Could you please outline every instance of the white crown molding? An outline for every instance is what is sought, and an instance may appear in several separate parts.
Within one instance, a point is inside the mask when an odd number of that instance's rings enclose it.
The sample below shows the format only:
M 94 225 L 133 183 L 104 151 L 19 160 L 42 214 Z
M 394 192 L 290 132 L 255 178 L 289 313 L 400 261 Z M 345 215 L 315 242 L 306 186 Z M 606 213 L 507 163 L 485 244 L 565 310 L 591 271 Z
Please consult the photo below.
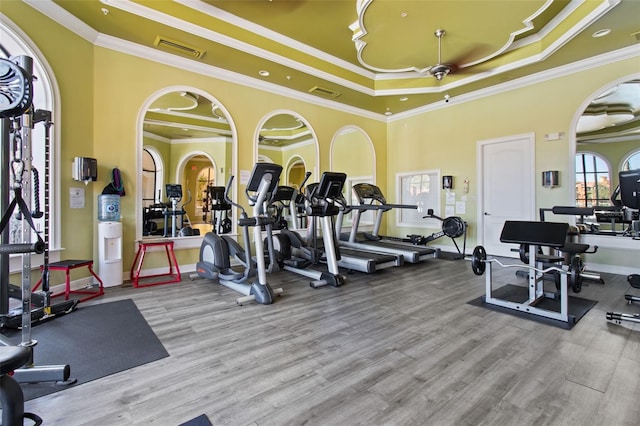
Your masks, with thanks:
M 387 116 L 287 88 L 255 78 L 191 60 L 107 35 L 96 32 L 56 4 L 51 0 L 23 0 L 29 5 L 96 46 L 102 47 L 180 69 L 187 69 L 192 72 L 285 97 L 382 122 L 390 122 L 460 103 L 489 96 L 612 63 L 640 56 L 640 45 L 635 45 L 563 66 L 541 72 L 455 97 L 454 102 L 447 103 L 440 101 L 405 112 Z M 366 93 L 373 96 L 446 92 L 460 85 L 460 82 L 454 82 L 436 88 L 405 90 L 374 91 L 367 89 Z M 617 5 L 621 0 L 607 0 L 603 4 Z M 103 1 L 108 4 L 122 3 L 121 0 Z M 485 73 L 477 78 L 485 78 L 496 73 Z M 388 76 L 375 76 L 381 79 L 392 78 Z M 468 83 L 475 80 L 464 79 L 461 82 Z M 500 69 L 495 72 L 500 74 L 505 69 Z
M 168 138 L 163 137 L 146 131 L 143 131 L 143 137 L 146 138 L 158 141 L 158 142 L 170 144 L 171 140 Z
M 182 122 L 178 123 L 169 121 L 150 119 L 145 119 L 144 124 L 158 125 L 160 126 L 176 128 L 182 128 L 190 130 L 200 131 L 212 133 L 218 133 L 224 135 L 232 136 L 232 132 L 230 129 L 228 130 L 217 129 L 213 130 L 209 127 L 193 125 L 187 124 Z
M 315 145 L 316 143 L 315 139 L 312 138 L 307 140 L 288 145 L 282 146 L 260 144 L 259 147 L 260 150 L 272 151 L 276 151 L 281 152 L 294 150 L 306 146 L 311 145 Z
M 578 136 L 576 143 L 587 145 L 597 145 L 602 143 L 625 142 L 638 141 L 640 138 L 640 133 L 636 132 L 635 132 L 621 136 L 616 136 L 604 137 L 593 140 L 581 140 Z
M 58 5 L 51 0 L 22 0 L 27 4 L 44 15 L 71 31 L 93 44 L 97 38 L 99 33 L 92 28 Z
M 384 116 L 362 109 L 338 103 L 334 101 L 323 99 L 313 95 L 300 92 L 255 78 L 191 60 L 144 46 L 103 34 L 99 34 L 95 43 L 96 46 L 102 47 L 183 70 L 187 69 L 191 72 L 252 88 L 313 104 L 322 106 L 347 113 L 382 121 L 384 121 Z
M 640 58 L 640 45 L 636 44 L 628 47 L 562 66 L 547 70 L 534 74 L 509 81 L 452 98 L 450 102 L 440 101 L 430 104 L 408 111 L 396 114 L 387 118 L 387 122 L 389 122 L 414 116 L 430 111 L 457 104 L 487 97 L 547 81 L 591 69 L 621 61 L 634 58 Z M 445 89 L 448 89 L 445 84 Z
M 157 22 L 161 24 L 167 25 L 237 50 L 304 72 L 363 93 L 373 94 L 371 89 L 335 75 L 284 56 L 278 55 L 266 50 L 202 27 L 172 16 L 132 2 L 128 0 L 101 0 L 105 4 L 122 10 Z M 331 57 L 330 64 L 334 61 L 338 61 L 338 58 Z
M 334 56 L 305 44 L 262 26 L 229 13 L 212 5 L 202 2 L 194 2 L 191 0 L 173 0 L 176 2 L 205 14 L 219 19 L 260 36 L 268 38 L 288 47 L 296 49 L 302 53 L 311 55 L 317 58 L 367 78 L 373 79 L 375 74 Z
M 376 91 L 376 96 L 391 95 L 425 94 L 428 93 L 444 93 L 455 88 L 501 74 L 526 66 L 535 64 L 543 61 L 547 59 L 578 34 L 587 26 L 599 18 L 620 2 L 620 0 L 611 0 L 603 2 L 603 4 L 578 23 L 569 31 L 549 45 L 546 49 L 539 53 L 485 72 L 480 73 L 436 87 L 419 87 L 408 90 L 404 89 L 389 89 L 381 91 Z M 405 79 L 420 77 L 421 73 L 415 72 L 416 73 L 394 74 L 381 74 L 376 76 L 376 80 L 382 80 Z
M 211 138 L 210 136 L 206 138 L 189 138 L 171 139 L 169 144 L 176 145 L 182 144 L 201 143 L 226 143 L 230 142 L 228 138 L 222 137 Z
M 220 118 L 203 116 L 174 110 L 149 110 L 156 113 L 169 116 L 178 117 L 189 119 L 195 119 L 201 121 L 205 121 L 220 124 L 228 124 L 228 120 Z

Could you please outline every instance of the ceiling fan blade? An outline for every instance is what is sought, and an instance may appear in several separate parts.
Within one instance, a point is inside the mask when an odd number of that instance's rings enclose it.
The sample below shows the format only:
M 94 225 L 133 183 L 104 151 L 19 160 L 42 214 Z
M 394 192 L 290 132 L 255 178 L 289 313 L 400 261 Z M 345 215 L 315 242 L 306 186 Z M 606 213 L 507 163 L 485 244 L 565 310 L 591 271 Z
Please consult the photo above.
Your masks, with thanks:
M 485 57 L 489 54 L 489 46 L 485 44 L 477 44 L 472 47 L 463 53 L 452 59 L 446 62 L 453 68 L 452 72 L 458 73 L 468 69 L 476 65 L 465 67 L 465 65 L 480 60 Z

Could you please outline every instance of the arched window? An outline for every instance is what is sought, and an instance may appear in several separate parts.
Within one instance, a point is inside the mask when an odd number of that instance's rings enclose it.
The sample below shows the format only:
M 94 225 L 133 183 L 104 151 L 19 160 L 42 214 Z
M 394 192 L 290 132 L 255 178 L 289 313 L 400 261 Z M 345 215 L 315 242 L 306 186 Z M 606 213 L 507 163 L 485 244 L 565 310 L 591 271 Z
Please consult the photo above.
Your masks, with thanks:
M 59 261 L 60 236 L 59 221 L 60 203 L 56 185 L 57 165 L 59 157 L 57 145 L 56 113 L 54 104 L 55 82 L 54 76 L 33 43 L 8 22 L 0 22 L 0 37 L 2 48 L 1 58 L 7 59 L 6 54 L 13 58 L 21 56 L 31 58 L 33 65 L 32 71 L 34 75 L 32 108 L 34 119 L 31 132 L 31 171 L 27 171 L 30 181 L 29 192 L 34 224 L 40 235 L 48 240 L 48 247 L 51 252 L 50 261 Z M 10 222 L 9 243 L 22 242 L 22 222 L 14 215 Z M 32 262 L 36 264 L 42 262 L 42 255 L 37 255 Z M 38 236 L 33 231 L 31 235 L 33 242 Z M 11 271 L 17 270 L 12 258 Z M 48 204 L 48 215 L 44 214 L 45 204 Z M 4 180 L 12 177 L 2 176 L 0 180 Z M 13 159 L 14 153 L 10 151 L 9 156 Z M 49 219 L 46 227 L 45 218 Z M 10 198 L 14 196 L 11 190 Z
M 153 149 L 145 147 L 143 150 L 142 167 L 142 191 L 143 207 L 147 207 L 162 201 L 161 194 L 162 194 L 163 174 L 162 160 L 160 155 Z
M 640 169 L 640 150 L 637 150 L 629 155 L 625 160 L 622 165 L 622 171 L 626 171 L 631 170 Z
M 611 186 L 611 181 L 610 168 L 606 160 L 598 154 L 592 153 L 580 152 L 576 154 L 576 162 L 575 166 L 576 174 L 576 206 L 581 207 L 610 206 Z

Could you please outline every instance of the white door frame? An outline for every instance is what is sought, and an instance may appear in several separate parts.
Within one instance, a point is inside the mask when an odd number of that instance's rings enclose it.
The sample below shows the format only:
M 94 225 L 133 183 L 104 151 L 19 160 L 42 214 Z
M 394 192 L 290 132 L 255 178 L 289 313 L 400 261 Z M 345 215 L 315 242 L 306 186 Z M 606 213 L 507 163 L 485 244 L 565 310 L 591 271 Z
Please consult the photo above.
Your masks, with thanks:
M 477 244 L 481 245 L 485 245 L 485 214 L 484 174 L 483 176 L 485 158 L 484 157 L 484 147 L 489 144 L 502 143 L 511 141 L 522 140 L 528 141 L 528 147 L 532 173 L 529 177 L 530 192 L 531 200 L 530 199 L 531 210 L 528 217 L 521 220 L 535 220 L 536 216 L 535 209 L 536 205 L 535 162 L 535 132 L 513 135 L 497 138 L 477 141 L 476 158 L 476 166 L 478 187 L 477 212 L 478 221 L 477 232 Z

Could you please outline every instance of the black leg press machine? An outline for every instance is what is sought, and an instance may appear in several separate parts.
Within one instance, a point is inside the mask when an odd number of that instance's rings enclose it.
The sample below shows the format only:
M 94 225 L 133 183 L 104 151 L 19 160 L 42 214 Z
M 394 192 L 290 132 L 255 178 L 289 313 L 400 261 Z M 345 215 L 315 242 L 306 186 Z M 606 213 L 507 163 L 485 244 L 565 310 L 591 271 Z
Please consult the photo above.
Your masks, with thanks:
M 477 275 L 486 274 L 486 283 L 484 303 L 502 309 L 515 311 L 519 313 L 538 316 L 564 328 L 571 328 L 589 309 L 572 307 L 572 303 L 593 302 L 582 299 L 568 296 L 569 287 L 575 287 L 575 283 L 581 281 L 580 270 L 566 265 L 550 265 L 540 257 L 538 247 L 560 248 L 565 244 L 569 227 L 567 223 L 523 221 L 505 221 L 500 238 L 501 242 L 529 247 L 528 262 L 524 267 L 528 269 L 527 280 L 527 287 L 509 285 L 498 289 L 493 289 L 492 267 L 494 263 L 506 268 L 523 268 L 521 264 L 508 265 L 495 258 L 489 259 L 483 246 L 475 246 L 472 257 L 472 270 Z M 560 283 L 558 291 L 546 291 L 544 287 L 544 275 L 551 273 L 558 274 Z

